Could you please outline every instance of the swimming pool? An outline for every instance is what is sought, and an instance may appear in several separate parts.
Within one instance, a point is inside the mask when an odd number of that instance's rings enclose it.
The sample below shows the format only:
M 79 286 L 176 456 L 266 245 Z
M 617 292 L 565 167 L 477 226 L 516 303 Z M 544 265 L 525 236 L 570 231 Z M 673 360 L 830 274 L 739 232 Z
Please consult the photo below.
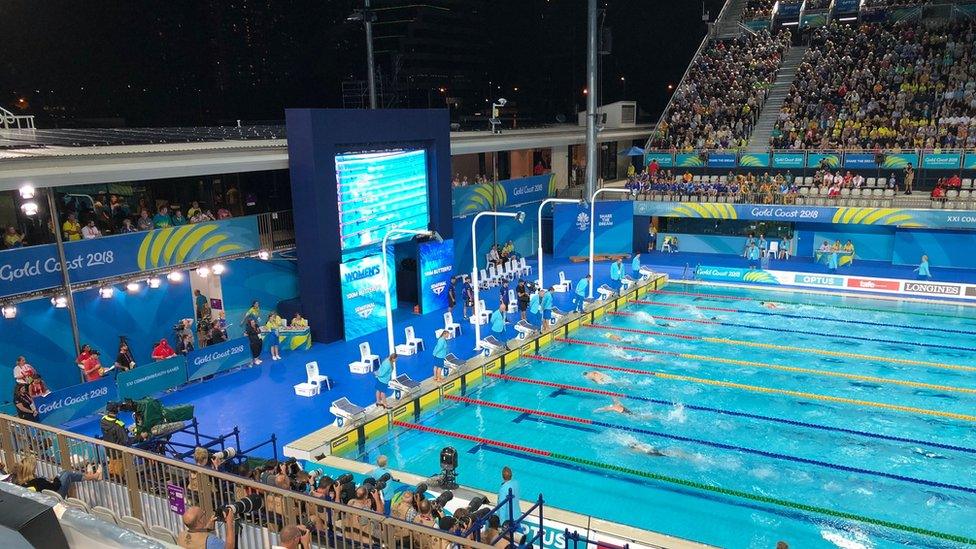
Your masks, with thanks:
M 773 547 L 780 538 L 794 546 L 885 547 L 901 546 L 956 547 L 962 542 L 952 536 L 976 538 L 976 330 L 973 309 L 956 306 L 843 296 L 674 283 L 571 333 L 419 418 L 424 430 L 402 425 L 348 456 L 365 461 L 387 453 L 392 467 L 423 475 L 436 472 L 439 449 L 451 445 L 460 452 L 459 482 L 486 490 L 497 490 L 502 466 L 514 469 L 524 500 L 544 492 L 547 505 L 723 547 Z M 615 396 L 630 413 L 600 412 Z M 596 382 L 582 376 L 594 370 L 607 377 Z

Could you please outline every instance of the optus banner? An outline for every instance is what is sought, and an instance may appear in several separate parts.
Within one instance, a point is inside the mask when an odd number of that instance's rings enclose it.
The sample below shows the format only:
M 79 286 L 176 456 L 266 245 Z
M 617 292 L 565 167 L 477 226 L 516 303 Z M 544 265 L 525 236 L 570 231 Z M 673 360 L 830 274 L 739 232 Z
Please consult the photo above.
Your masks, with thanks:
M 50 425 L 60 425 L 78 418 L 101 412 L 109 401 L 117 400 L 117 394 L 115 380 L 110 377 L 106 377 L 99 380 L 81 384 L 51 392 L 48 396 L 35 398 L 34 402 L 37 408 L 41 422 Z
M 454 268 L 454 240 L 447 240 L 441 243 L 431 241 L 419 245 L 418 249 L 420 265 L 419 273 L 420 281 L 421 307 L 423 314 L 448 307 L 448 293 Z
M 344 329 L 345 339 L 349 340 L 386 328 L 385 291 L 388 285 L 391 297 L 391 305 L 396 306 L 395 269 L 391 253 L 387 267 L 390 281 L 383 280 L 381 264 L 381 255 L 377 254 L 345 262 L 340 265 L 340 275 L 343 306 Z
M 246 364 L 252 358 L 247 337 L 241 337 L 191 352 L 186 355 L 187 380 L 193 380 L 202 378 Z
M 260 244 L 256 217 L 251 216 L 154 230 L 65 243 L 66 261 L 71 282 L 84 282 L 154 269 L 175 266 L 190 262 L 216 258 L 242 252 L 257 250 Z M 56 287 L 61 284 L 60 264 L 56 246 L 52 244 L 0 251 L 0 297 Z
M 131 370 L 119 372 L 116 377 L 116 381 L 119 398 L 139 399 L 179 386 L 187 381 L 186 357 L 177 356 L 166 360 L 142 365 Z

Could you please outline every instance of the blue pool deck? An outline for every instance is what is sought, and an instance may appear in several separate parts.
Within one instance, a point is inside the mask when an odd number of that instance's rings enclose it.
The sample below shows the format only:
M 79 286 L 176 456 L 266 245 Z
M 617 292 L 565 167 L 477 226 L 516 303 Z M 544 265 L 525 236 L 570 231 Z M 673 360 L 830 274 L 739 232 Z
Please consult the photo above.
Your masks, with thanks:
M 358 343 L 368 340 L 374 352 L 383 356 L 386 352 L 386 333 L 381 331 L 360 339 L 313 345 L 310 350 L 285 354 L 282 361 L 272 362 L 265 352 L 264 364 L 227 373 L 208 380 L 191 384 L 161 397 L 165 405 L 195 404 L 201 432 L 210 434 L 227 433 L 236 426 L 240 429 L 242 446 L 248 448 L 266 440 L 273 432 L 277 437 L 279 451 L 286 444 L 333 423 L 335 417 L 328 411 L 331 401 L 344 397 L 359 405 L 368 405 L 374 401 L 372 376 L 351 374 L 347 364 L 359 358 Z M 402 344 L 404 327 L 412 325 L 429 347 L 417 355 L 399 358 L 397 370 L 419 381 L 432 375 L 434 332 L 443 326 L 443 311 L 415 316 L 409 307 L 400 307 L 395 314 L 395 339 Z M 727 266 L 747 266 L 742 257 L 704 254 L 654 252 L 642 254 L 642 264 L 669 275 L 673 279 L 692 278 L 696 265 Z M 854 265 L 841 268 L 840 274 L 914 279 L 912 268 L 879 262 L 857 261 Z M 293 385 L 305 381 L 305 363 L 317 360 L 321 371 L 332 379 L 333 388 L 316 397 L 299 397 L 294 394 Z M 546 257 L 546 284 L 555 283 L 561 270 L 574 281 L 586 273 L 588 264 Z M 454 310 L 455 319 L 462 324 L 463 334 L 452 342 L 451 351 L 464 360 L 474 355 L 474 327 L 461 319 L 460 303 Z M 771 261 L 770 269 L 823 273 L 827 268 L 808 259 L 796 258 L 786 261 Z M 976 283 L 976 270 L 935 268 L 932 273 L 936 280 Z M 99 434 L 98 417 L 88 417 L 63 426 L 78 433 L 95 436 Z M 609 281 L 609 262 L 595 265 L 596 286 Z M 497 308 L 499 293 L 497 287 L 481 293 L 489 309 Z M 556 293 L 554 305 L 562 309 L 570 309 L 571 293 Z M 264 447 L 256 454 L 270 458 L 270 449 Z M 507 335 L 514 338 L 515 332 L 509 327 Z

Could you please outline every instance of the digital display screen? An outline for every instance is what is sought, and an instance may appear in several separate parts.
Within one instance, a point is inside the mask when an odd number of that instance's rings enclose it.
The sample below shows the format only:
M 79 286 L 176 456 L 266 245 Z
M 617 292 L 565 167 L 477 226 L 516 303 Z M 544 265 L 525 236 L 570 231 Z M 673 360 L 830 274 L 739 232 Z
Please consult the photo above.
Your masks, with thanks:
M 390 229 L 399 228 L 422 231 L 428 229 L 429 221 L 426 150 L 392 150 L 379 152 L 346 153 L 335 156 L 338 188 L 339 227 L 342 251 L 352 250 L 380 242 Z

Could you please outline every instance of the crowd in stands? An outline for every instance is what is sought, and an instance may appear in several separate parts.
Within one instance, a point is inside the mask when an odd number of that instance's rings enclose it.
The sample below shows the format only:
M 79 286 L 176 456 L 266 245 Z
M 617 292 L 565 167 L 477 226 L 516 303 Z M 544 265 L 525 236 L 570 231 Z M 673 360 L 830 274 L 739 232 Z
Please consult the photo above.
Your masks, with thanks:
M 485 175 L 481 174 L 476 175 L 472 180 L 467 176 L 463 176 L 459 173 L 457 173 L 452 180 L 452 187 L 462 187 L 470 185 L 477 185 L 485 183 L 495 182 L 496 180 Z
M 793 149 L 960 148 L 976 148 L 976 23 L 966 22 L 927 28 L 906 22 L 893 24 L 835 24 L 816 30 L 784 104 L 770 139 L 772 147 Z
M 880 8 L 895 7 L 918 6 L 934 3 L 933 0 L 862 0 L 862 7 L 867 8 Z
M 746 144 L 791 41 L 791 34 L 787 29 L 774 36 L 764 30 L 752 35 L 747 33 L 737 38 L 712 42 L 696 59 L 674 95 L 669 111 L 665 116 L 651 142 L 652 148 L 687 150 L 736 148 Z
M 743 20 L 747 21 L 761 19 L 766 19 L 771 17 L 772 10 L 776 0 L 748 0 L 743 11 Z

